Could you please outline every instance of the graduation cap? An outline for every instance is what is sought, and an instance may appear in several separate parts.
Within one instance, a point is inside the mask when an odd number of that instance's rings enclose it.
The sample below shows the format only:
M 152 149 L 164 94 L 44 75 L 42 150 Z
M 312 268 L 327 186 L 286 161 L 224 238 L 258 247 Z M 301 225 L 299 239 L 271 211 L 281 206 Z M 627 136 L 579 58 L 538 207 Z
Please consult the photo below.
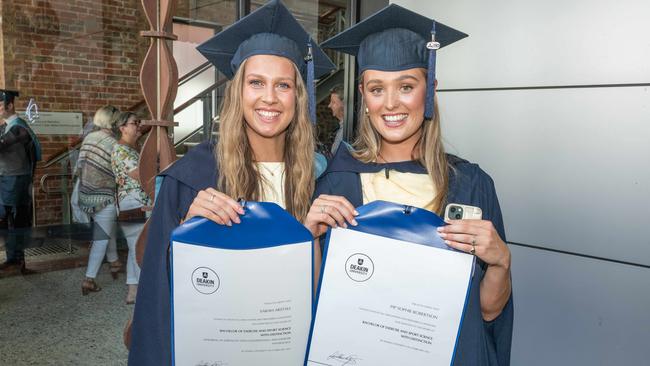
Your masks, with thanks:
M 309 97 L 309 108 L 312 122 L 315 122 L 315 107 L 314 80 L 332 71 L 336 67 L 291 14 L 289 10 L 278 0 L 272 0 L 219 33 L 197 47 L 198 51 L 202 54 L 220 71 L 228 78 L 232 78 L 242 62 L 252 55 L 273 55 L 288 58 L 296 65 L 307 85 Z
M 441 48 L 468 36 L 464 33 L 397 5 L 391 4 L 350 28 L 322 43 L 320 47 L 332 49 L 355 56 L 359 66 L 359 73 L 368 70 L 391 71 L 400 71 L 415 68 L 427 68 L 427 91 L 425 113 L 425 119 L 433 118 L 433 113 L 436 54 L 437 49 Z
M 13 103 L 14 99 L 14 98 L 19 96 L 19 93 L 16 91 L 0 89 L 0 100 L 4 101 L 6 103 Z

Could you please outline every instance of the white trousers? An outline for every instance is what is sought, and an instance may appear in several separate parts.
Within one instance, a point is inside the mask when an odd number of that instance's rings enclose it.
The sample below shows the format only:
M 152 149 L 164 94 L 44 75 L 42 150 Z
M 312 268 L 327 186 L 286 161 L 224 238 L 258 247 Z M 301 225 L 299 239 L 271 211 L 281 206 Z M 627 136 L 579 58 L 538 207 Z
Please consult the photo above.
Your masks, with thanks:
M 95 278 L 103 261 L 104 256 L 106 256 L 109 262 L 115 262 L 118 258 L 115 238 L 117 210 L 115 205 L 111 204 L 92 215 L 94 222 L 105 232 L 109 239 L 99 240 L 94 240 L 91 247 L 88 262 L 86 277 L 91 278 Z
M 127 274 L 127 279 L 126 284 L 129 285 L 138 284 L 140 272 L 140 269 L 136 261 L 136 252 L 135 247 L 137 239 L 145 223 L 136 223 L 120 222 L 120 227 L 126 239 L 128 247 L 127 268 L 126 266 Z M 142 207 L 142 203 L 137 198 L 136 194 L 132 194 L 127 196 L 119 202 L 119 208 L 122 210 L 129 210 Z

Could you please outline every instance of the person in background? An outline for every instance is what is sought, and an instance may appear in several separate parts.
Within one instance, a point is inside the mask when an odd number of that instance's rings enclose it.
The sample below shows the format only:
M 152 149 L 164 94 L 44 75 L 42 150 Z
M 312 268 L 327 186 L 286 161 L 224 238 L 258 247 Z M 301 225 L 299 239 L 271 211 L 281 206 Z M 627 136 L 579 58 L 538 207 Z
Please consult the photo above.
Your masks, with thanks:
M 113 148 L 111 160 L 112 169 L 116 179 L 118 202 L 118 221 L 128 245 L 128 255 L 126 269 L 127 277 L 126 282 L 128 289 L 126 299 L 126 304 L 135 304 L 140 270 L 135 257 L 135 247 L 137 239 L 144 225 L 145 214 L 141 207 L 152 205 L 151 200 L 140 185 L 138 164 L 139 160 L 139 151 L 138 140 L 142 135 L 139 128 L 140 121 L 136 114 L 131 112 L 123 112 L 115 126 L 118 140 Z
M 32 223 L 32 202 L 31 189 L 33 176 L 37 161 L 41 160 L 41 150 L 39 140 L 26 122 L 17 115 L 15 110 L 14 99 L 19 96 L 19 92 L 7 90 L 0 90 L 0 214 L 0 229 L 7 230 L 8 235 L 5 243 L 6 261 L 0 265 L 1 271 L 18 270 L 26 274 L 24 247 L 28 229 Z
M 337 119 L 338 123 L 337 127 L 334 131 L 334 136 L 331 148 L 331 152 L 334 156 L 342 140 L 343 135 L 343 131 L 344 107 L 342 90 L 342 85 L 337 85 L 330 90 L 330 101 L 328 106 L 331 111 L 333 116 Z
M 108 105 L 101 108 L 94 115 L 93 122 L 97 130 L 87 135 L 84 140 L 81 147 L 76 171 L 79 176 L 78 203 L 80 208 L 91 216 L 92 220 L 108 235 L 107 239 L 102 238 L 93 241 L 90 251 L 86 276 L 82 283 L 82 294 L 86 295 L 90 292 L 96 292 L 102 290 L 95 281 L 97 274 L 105 256 L 107 257 L 112 277 L 116 280 L 123 265 L 118 260 L 115 238 L 117 213 L 116 204 L 116 191 L 115 176 L 112 169 L 111 160 L 112 151 L 117 142 L 113 132 L 113 128 L 120 114 L 116 107 Z

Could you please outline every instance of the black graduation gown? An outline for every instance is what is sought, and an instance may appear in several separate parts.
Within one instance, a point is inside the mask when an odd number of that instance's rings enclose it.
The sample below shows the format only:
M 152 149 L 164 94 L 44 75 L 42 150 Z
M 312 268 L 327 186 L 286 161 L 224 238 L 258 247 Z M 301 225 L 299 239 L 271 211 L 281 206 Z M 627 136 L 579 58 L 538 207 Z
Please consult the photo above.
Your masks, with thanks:
M 472 366 L 495 365 L 509 365 L 512 335 L 513 317 L 513 302 L 511 297 L 501 313 L 495 320 L 488 322 L 483 320 L 480 307 L 480 282 L 485 274 L 486 264 L 477 259 L 468 303 L 462 322 L 460 336 L 458 341 L 454 365 Z M 416 161 L 380 164 L 360 162 L 352 156 L 348 149 L 341 146 L 325 172 L 317 181 L 314 198 L 321 194 L 345 196 L 355 207 L 363 205 L 362 187 L 359 173 L 372 173 L 385 169 L 403 172 L 426 174 L 426 169 Z M 493 181 L 478 165 L 469 162 L 453 155 L 447 155 L 450 167 L 448 202 L 476 206 L 482 209 L 484 219 L 492 221 L 501 238 L 506 241 L 502 217 Z
M 212 144 L 202 143 L 189 151 L 187 155 L 159 174 L 164 177 L 149 224 L 147 243 L 144 256 L 132 326 L 132 337 L 129 356 L 129 365 L 136 366 L 157 365 L 155 366 L 171 365 L 171 332 L 170 287 L 168 252 L 171 232 L 179 225 L 180 221 L 186 214 L 192 202 L 200 190 L 216 186 L 218 174 Z

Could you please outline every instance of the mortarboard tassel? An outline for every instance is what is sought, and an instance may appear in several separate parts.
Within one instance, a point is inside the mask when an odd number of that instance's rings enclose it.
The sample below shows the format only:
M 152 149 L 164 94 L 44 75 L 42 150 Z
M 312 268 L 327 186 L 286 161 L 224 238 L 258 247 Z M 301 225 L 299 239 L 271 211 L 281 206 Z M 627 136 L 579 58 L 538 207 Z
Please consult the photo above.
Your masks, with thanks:
M 425 119 L 433 119 L 434 115 L 435 82 L 436 54 L 436 50 L 440 48 L 440 43 L 435 41 L 435 36 L 436 32 L 435 27 L 436 24 L 434 20 L 431 31 L 431 42 L 426 43 L 426 46 L 429 51 L 429 55 L 427 75 L 427 90 L 425 104 Z
M 306 57 L 307 65 L 307 78 L 306 82 L 309 101 L 308 105 L 310 118 L 312 123 L 316 124 L 316 114 L 315 91 L 315 77 L 314 66 L 311 41 L 309 41 L 307 45 L 308 47 L 308 53 Z

